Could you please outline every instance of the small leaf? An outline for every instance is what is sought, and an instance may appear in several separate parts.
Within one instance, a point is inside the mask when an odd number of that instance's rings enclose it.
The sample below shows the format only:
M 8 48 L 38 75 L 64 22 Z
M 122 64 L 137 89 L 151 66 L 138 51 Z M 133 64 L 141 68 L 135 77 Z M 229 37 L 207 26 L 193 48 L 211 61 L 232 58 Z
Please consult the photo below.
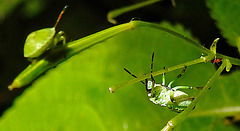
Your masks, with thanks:
M 215 56 L 216 54 L 217 43 L 219 39 L 220 38 L 216 38 L 213 42 L 211 46 L 210 47 L 210 51 L 212 51 Z

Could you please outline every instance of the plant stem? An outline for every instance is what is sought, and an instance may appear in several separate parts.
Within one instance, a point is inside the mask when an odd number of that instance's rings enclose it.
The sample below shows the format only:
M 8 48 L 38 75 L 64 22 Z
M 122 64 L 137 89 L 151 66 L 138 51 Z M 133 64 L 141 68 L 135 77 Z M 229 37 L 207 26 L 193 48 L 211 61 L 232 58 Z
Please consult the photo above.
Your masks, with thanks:
M 160 31 L 163 31 L 170 34 L 171 35 L 178 37 L 184 40 L 190 44 L 196 46 L 194 47 L 202 51 L 202 53 L 210 55 L 208 54 L 212 54 L 212 52 L 208 49 L 203 46 L 199 43 L 189 38 L 174 31 L 161 26 L 158 24 L 151 23 L 147 22 L 139 21 L 131 21 L 134 29 L 137 28 L 151 28 L 156 29 Z
M 222 64 L 214 74 L 208 81 L 201 92 L 198 95 L 188 107 L 180 114 L 168 121 L 167 125 L 161 130 L 164 131 L 170 131 L 178 124 L 182 122 L 193 109 L 197 103 L 208 91 L 211 87 L 211 86 L 216 79 L 221 73 L 227 65 L 228 59 L 224 59 Z
M 218 109 L 204 110 L 200 111 L 191 113 L 191 116 L 188 116 L 188 118 L 198 117 L 207 116 L 215 116 L 226 117 L 233 116 L 237 114 L 240 114 L 240 106 L 225 106 L 227 107 L 217 108 Z
M 208 61 L 214 58 L 213 54 L 212 56 L 211 54 L 210 56 L 198 58 L 198 59 L 184 63 L 174 66 L 160 70 L 152 73 L 152 76 L 156 76 L 160 75 L 164 73 L 170 72 L 178 69 L 185 68 L 183 67 L 192 65 L 197 64 Z M 109 91 L 112 93 L 113 93 L 117 90 L 121 88 L 135 83 L 146 79 L 151 77 L 151 73 L 147 74 L 143 76 L 140 76 L 136 78 L 130 80 L 119 84 L 114 86 L 109 87 Z
M 111 11 L 107 14 L 107 18 L 110 23 L 117 24 L 117 21 L 113 18 L 115 18 L 125 13 L 138 9 L 142 7 L 144 7 L 155 3 L 160 1 L 162 0 L 146 0 L 148 1 L 144 1 L 131 5 L 116 9 L 115 9 Z
M 190 39 L 178 33 L 166 28 L 162 27 L 157 24 L 139 21 L 129 21 L 131 22 L 115 26 L 107 29 L 77 40 L 67 43 L 66 46 L 59 47 L 48 51 L 46 54 L 38 58 L 37 58 L 36 62 L 35 62 L 31 64 L 15 78 L 11 85 L 8 88 L 11 90 L 15 88 L 20 88 L 29 84 L 38 77 L 45 72 L 50 69 L 56 66 L 60 63 L 77 54 L 97 44 L 120 33 L 131 30 L 139 28 L 151 28 L 156 29 L 160 31 L 163 31 L 170 34 L 180 38 L 186 41 L 190 44 L 193 45 L 204 53 L 208 55 L 208 57 L 203 57 L 193 61 L 184 63 L 165 70 L 161 70 L 153 73 L 154 76 L 159 75 L 166 72 L 172 71 L 177 69 L 182 68 L 185 66 L 191 65 L 207 61 L 213 59 L 213 53 L 209 50 L 197 42 Z M 148 75 L 120 84 L 116 86 L 112 86 L 110 89 L 114 92 L 115 88 L 120 88 L 120 86 L 123 86 L 135 83 L 150 77 L 150 73 Z M 217 57 L 221 57 L 229 59 L 232 63 L 236 65 L 240 65 L 240 60 L 235 58 L 232 58 L 221 54 L 217 54 L 216 53 Z

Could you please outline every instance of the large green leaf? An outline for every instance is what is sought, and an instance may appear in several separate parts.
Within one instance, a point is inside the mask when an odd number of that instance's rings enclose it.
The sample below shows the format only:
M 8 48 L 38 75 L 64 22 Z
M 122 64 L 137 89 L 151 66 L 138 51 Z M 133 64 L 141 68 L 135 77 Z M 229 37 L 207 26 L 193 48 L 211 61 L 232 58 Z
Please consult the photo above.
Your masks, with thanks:
M 211 15 L 216 21 L 216 23 L 218 27 L 221 31 L 222 35 L 227 39 L 229 44 L 236 47 L 237 46 L 236 43 L 237 38 L 240 36 L 240 29 L 239 31 L 240 25 L 240 5 L 240 1 L 238 0 L 231 1 L 227 0 L 207 0 L 207 6 L 209 7 Z
M 59 65 L 55 68 L 50 70 L 44 75 L 37 80 L 15 101 L 13 106 L 5 112 L 0 122 L 0 130 L 76 130 L 152 130 L 159 130 L 166 124 L 168 120 L 177 115 L 176 113 L 152 103 L 148 100 L 144 86 L 140 83 L 122 89 L 113 94 L 109 94 L 108 87 L 133 78 L 130 75 L 124 72 L 123 68 L 125 67 L 138 76 L 150 72 L 151 53 L 155 51 L 154 70 L 162 69 L 164 66 L 168 67 L 199 58 L 203 53 L 185 41 L 177 37 L 155 29 L 145 28 L 141 28 L 122 33 L 114 37 L 96 45 L 76 55 Z M 216 129 L 221 128 L 226 130 L 235 129 L 232 127 L 227 127 L 222 124 L 222 119 L 216 123 L 215 120 L 225 116 L 214 115 L 210 116 L 202 115 L 194 115 L 202 112 L 225 107 L 240 106 L 236 101 L 240 99 L 239 92 L 238 84 L 239 72 L 235 72 L 230 75 L 223 76 L 217 80 L 205 98 L 197 105 L 195 110 L 190 114 L 190 118 L 185 121 L 177 129 L 191 130 L 196 129 L 203 130 L 208 129 L 214 124 Z M 208 62 L 188 67 L 186 72 L 183 77 L 174 83 L 174 85 L 181 85 L 204 86 L 215 70 L 214 66 Z M 175 78 L 181 70 L 177 70 L 166 74 L 167 83 Z M 173 28 L 178 32 L 190 37 L 189 33 L 183 30 L 184 29 L 178 25 Z M 199 91 L 187 91 L 191 96 L 195 96 Z M 159 76 L 155 78 L 158 83 L 162 82 Z M 170 25 L 166 23 L 162 25 L 172 28 Z

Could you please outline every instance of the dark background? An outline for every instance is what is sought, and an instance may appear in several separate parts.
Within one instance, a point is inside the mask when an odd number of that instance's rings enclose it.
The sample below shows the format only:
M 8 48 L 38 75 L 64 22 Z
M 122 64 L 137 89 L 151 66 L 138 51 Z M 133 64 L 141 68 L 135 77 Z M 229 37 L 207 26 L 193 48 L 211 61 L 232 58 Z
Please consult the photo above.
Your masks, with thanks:
M 75 40 L 99 31 L 114 26 L 106 20 L 107 11 L 139 2 L 139 0 L 125 0 L 127 1 L 119 0 L 66 0 L 68 1 L 60 0 L 39 0 L 37 6 L 32 5 L 26 2 L 20 2 L 13 7 L 5 16 L 0 19 L 0 95 L 0 116 L 8 108 L 11 106 L 14 99 L 22 93 L 26 87 L 9 91 L 7 87 L 12 81 L 29 63 L 23 56 L 23 48 L 26 37 L 31 32 L 42 28 L 53 27 L 60 12 L 65 5 L 70 5 L 67 11 L 63 16 L 56 30 L 63 30 L 67 36 L 67 41 Z M 174 24 L 179 23 L 192 32 L 193 36 L 200 40 L 201 43 L 208 48 L 214 39 L 218 37 L 220 38 L 218 49 L 218 52 L 227 55 L 235 57 L 239 57 L 236 48 L 230 47 L 227 44 L 225 39 L 221 35 L 215 24 L 216 22 L 210 17 L 209 10 L 206 5 L 204 0 L 176 0 L 177 7 L 173 7 L 170 0 L 162 0 L 164 1 L 124 14 L 117 18 L 119 24 L 129 22 L 134 17 L 139 18 L 144 21 L 153 22 L 168 21 Z M 31 10 L 27 8 L 27 7 L 33 8 Z M 0 16 L 1 18 L 1 11 Z

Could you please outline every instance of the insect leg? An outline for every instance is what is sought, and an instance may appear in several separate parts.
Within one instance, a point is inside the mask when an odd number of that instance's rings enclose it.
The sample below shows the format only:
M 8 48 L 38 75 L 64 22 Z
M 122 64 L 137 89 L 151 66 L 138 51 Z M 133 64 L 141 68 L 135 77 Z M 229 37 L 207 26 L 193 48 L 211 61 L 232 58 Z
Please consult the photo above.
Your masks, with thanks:
M 59 31 L 56 35 L 54 39 L 54 41 L 55 45 L 53 46 L 57 45 L 58 43 L 58 42 L 62 41 L 62 44 L 65 45 L 66 43 L 66 37 L 64 32 L 63 31 Z
M 177 77 L 178 80 L 186 71 L 187 66 L 185 66 L 181 72 Z
M 172 83 L 176 80 L 178 79 L 185 73 L 187 66 L 185 66 L 179 75 L 178 74 L 176 79 L 171 81 L 168 86 L 169 87 L 171 87 Z
M 184 89 L 198 89 L 202 90 L 203 88 L 204 87 L 199 87 L 185 86 L 177 86 L 172 88 L 173 90 Z
M 59 34 L 61 35 L 60 38 L 63 42 L 63 45 L 67 44 L 66 43 L 66 36 L 64 32 L 62 31 L 60 31 Z
M 162 76 L 162 85 L 165 86 L 165 73 L 163 73 Z M 165 69 L 166 69 L 166 67 L 162 68 Z

